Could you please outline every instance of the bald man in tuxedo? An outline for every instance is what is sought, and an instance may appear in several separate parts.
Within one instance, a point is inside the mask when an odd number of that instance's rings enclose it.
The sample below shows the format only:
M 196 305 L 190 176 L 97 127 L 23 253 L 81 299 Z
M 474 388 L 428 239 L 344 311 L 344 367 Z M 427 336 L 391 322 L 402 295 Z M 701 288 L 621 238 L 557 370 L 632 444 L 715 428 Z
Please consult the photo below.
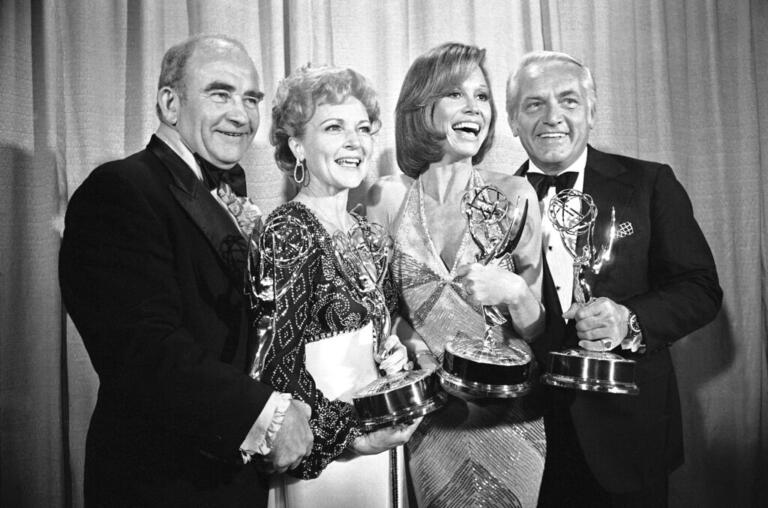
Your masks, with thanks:
M 242 44 L 227 37 L 202 35 L 187 40 L 169 49 L 163 59 L 156 101 L 160 125 L 145 149 L 120 161 L 109 162 L 95 169 L 75 192 L 68 207 L 60 259 L 60 281 L 64 302 L 82 337 L 100 381 L 98 397 L 86 440 L 85 497 L 86 506 L 258 506 L 267 506 L 268 473 L 295 467 L 310 452 L 313 438 L 308 423 L 310 408 L 249 377 L 254 345 L 243 284 L 248 234 L 259 212 L 245 196 L 245 176 L 238 163 L 257 133 L 261 98 L 256 69 Z

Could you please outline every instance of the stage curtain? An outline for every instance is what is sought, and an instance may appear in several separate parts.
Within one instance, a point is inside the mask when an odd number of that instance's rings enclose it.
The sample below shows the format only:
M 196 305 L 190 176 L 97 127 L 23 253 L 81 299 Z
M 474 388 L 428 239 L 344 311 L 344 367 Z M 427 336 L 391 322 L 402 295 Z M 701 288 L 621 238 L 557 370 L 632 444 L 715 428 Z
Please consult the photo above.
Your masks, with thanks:
M 58 247 L 67 199 L 96 165 L 141 150 L 156 126 L 155 93 L 161 55 L 172 44 L 194 33 L 218 31 L 242 40 L 256 63 L 266 96 L 259 133 L 244 161 L 250 193 L 267 212 L 290 197 L 291 187 L 274 164 L 268 137 L 271 98 L 280 79 L 302 64 L 350 66 L 369 78 L 380 94 L 383 125 L 376 142 L 375 170 L 351 199 L 360 200 L 366 187 L 380 175 L 395 173 L 394 108 L 404 74 L 415 56 L 444 41 L 462 41 L 485 47 L 498 114 L 495 146 L 482 165 L 498 171 L 515 171 L 526 155 L 506 124 L 504 89 L 507 76 L 524 53 L 536 49 L 562 50 L 580 58 L 594 71 L 598 94 L 597 121 L 590 141 L 600 149 L 669 163 L 690 194 L 697 217 L 713 249 L 725 295 L 723 308 L 714 323 L 677 342 L 672 349 L 679 380 L 685 430 L 686 464 L 671 476 L 672 507 L 758 506 L 768 495 L 768 373 L 766 369 L 768 337 L 768 68 L 768 2 L 761 0 L 651 0 L 535 1 L 475 0 L 168 0 L 160 3 L 148 0 L 3 0 L 0 9 L 0 314 L 0 506 L 81 506 L 85 434 L 99 384 L 77 332 L 62 307 L 57 278 Z

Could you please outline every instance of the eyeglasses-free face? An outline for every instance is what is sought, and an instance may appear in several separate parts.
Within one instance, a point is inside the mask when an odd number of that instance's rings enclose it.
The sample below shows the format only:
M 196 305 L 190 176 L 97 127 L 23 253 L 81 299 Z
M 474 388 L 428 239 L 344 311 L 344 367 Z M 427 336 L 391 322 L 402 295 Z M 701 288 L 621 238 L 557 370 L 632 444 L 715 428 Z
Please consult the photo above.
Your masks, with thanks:
M 542 66 L 530 67 L 522 76 L 518 95 L 519 103 L 516 117 L 509 120 L 514 135 L 519 137 L 522 144 L 533 163 L 542 170 L 554 174 L 569 167 L 581 154 L 586 147 L 594 120 L 591 106 L 588 101 L 587 91 L 582 85 L 578 67 L 572 64 L 560 62 L 552 62 Z
M 190 149 L 218 167 L 227 168 L 239 162 L 252 142 L 260 122 L 259 105 L 264 94 L 258 90 L 258 75 L 251 61 L 244 52 L 235 50 L 227 52 L 196 53 L 190 58 L 185 77 L 185 95 L 181 97 L 176 128 L 185 143 Z
M 306 169 L 310 172 L 309 189 L 315 195 L 331 196 L 341 191 L 358 187 L 366 176 L 373 149 L 373 127 L 365 107 L 357 98 L 350 96 L 341 104 L 332 104 L 324 103 L 317 106 L 312 117 L 306 125 L 302 138 L 292 138 L 290 142 L 297 158 L 306 161 Z
M 492 110 L 488 85 L 480 68 L 478 66 L 460 85 L 446 90 L 444 94 L 435 104 L 432 115 L 432 123 L 436 130 L 445 134 L 446 138 L 443 142 L 443 162 L 450 163 L 473 157 L 480 149 L 487 136 L 492 117 Z

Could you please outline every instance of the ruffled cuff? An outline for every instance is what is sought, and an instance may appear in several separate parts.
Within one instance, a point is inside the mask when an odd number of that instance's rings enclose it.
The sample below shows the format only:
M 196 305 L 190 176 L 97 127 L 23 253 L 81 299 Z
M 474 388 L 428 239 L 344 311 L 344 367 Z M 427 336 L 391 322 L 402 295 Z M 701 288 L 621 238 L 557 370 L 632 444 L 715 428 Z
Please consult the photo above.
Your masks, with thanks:
M 240 452 L 244 463 L 248 463 L 254 454 L 263 455 L 267 455 L 271 452 L 275 437 L 280 429 L 285 418 L 285 415 L 292 399 L 291 394 L 285 393 L 274 392 L 240 448 Z

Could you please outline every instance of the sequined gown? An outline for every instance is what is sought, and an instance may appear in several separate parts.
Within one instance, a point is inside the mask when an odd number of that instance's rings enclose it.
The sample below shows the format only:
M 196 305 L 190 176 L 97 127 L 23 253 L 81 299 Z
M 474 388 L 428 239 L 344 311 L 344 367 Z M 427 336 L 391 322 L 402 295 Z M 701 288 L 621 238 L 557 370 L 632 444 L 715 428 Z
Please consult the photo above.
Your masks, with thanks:
M 382 507 L 401 506 L 405 491 L 403 454 L 401 449 L 394 460 L 399 463 L 395 489 L 391 472 L 393 457 L 391 452 L 349 458 L 344 452 L 361 432 L 351 404 L 351 395 L 377 377 L 377 369 L 373 359 L 374 332 L 371 323 L 372 304 L 360 298 L 355 289 L 343 275 L 333 253 L 331 239 L 325 229 L 307 207 L 297 202 L 290 202 L 276 209 L 271 216 L 284 215 L 293 217 L 306 225 L 311 233 L 312 249 L 297 264 L 277 270 L 277 288 L 286 283 L 295 271 L 291 289 L 279 300 L 274 344 L 265 357 L 261 380 L 309 404 L 313 410 L 309 425 L 315 438 L 311 455 L 294 471 L 273 477 L 269 506 L 294 508 L 311 507 Z M 396 505 L 392 502 L 396 497 L 401 502 Z
M 450 396 L 446 407 L 427 416 L 407 444 L 410 470 L 419 507 L 535 507 L 544 464 L 545 440 L 542 419 L 531 410 L 523 399 L 491 400 L 472 402 Z M 455 274 L 457 267 L 473 261 L 477 250 L 467 231 L 463 232 L 462 242 L 453 267 L 447 267 L 438 254 L 431 240 L 423 206 L 423 190 L 419 180 L 415 180 L 407 192 L 406 198 L 392 229 L 395 241 L 395 250 L 391 266 L 393 278 L 401 299 L 401 312 L 425 341 L 432 352 L 441 360 L 445 344 L 452 334 L 460 330 L 479 337 L 484 333 L 484 323 L 480 308 L 469 304 L 460 280 Z

